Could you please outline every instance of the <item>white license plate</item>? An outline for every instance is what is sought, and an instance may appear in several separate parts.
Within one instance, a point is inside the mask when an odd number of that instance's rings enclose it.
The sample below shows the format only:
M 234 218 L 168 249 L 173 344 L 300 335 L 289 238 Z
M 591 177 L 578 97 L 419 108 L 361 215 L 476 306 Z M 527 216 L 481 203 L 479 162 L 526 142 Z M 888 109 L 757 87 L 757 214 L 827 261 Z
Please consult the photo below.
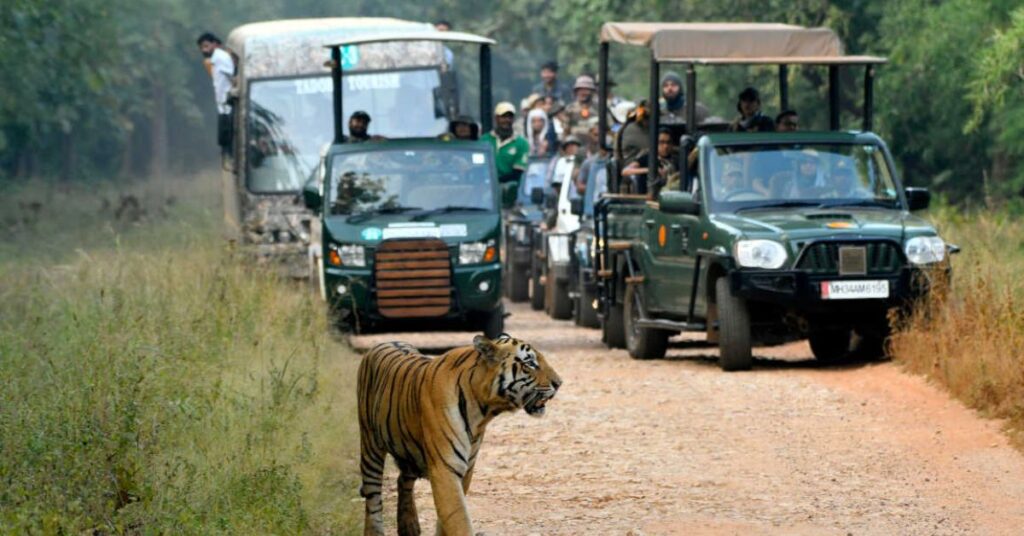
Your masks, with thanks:
M 831 281 L 821 282 L 821 298 L 827 300 L 858 299 L 880 299 L 889 298 L 889 280 L 856 280 L 854 281 Z

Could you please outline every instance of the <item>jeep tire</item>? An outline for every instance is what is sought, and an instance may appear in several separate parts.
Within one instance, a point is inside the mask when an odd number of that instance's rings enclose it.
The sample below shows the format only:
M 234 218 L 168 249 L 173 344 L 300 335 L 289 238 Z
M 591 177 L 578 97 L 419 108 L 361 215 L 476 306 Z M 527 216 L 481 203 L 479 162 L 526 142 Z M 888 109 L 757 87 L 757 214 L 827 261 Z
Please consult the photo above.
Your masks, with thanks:
M 529 287 L 530 303 L 531 309 L 536 311 L 543 310 L 545 303 L 544 288 L 540 281 L 542 274 L 541 266 L 538 258 L 534 255 L 531 262 L 530 276 L 529 281 L 530 289 Z
M 482 331 L 486 337 L 493 340 L 499 337 L 504 331 L 504 313 L 505 313 L 503 305 L 499 305 L 499 307 L 487 314 L 482 324 Z
M 751 368 L 753 359 L 752 354 L 751 329 L 750 317 L 745 300 L 732 294 L 728 278 L 722 277 L 717 280 L 715 284 L 719 326 L 718 331 L 720 358 L 719 364 L 722 370 L 727 371 L 747 370 Z
M 551 272 L 549 269 L 549 275 L 546 279 L 545 284 L 545 303 L 548 315 L 554 319 L 563 320 L 571 318 L 572 314 L 572 301 L 568 295 L 567 282 L 560 283 L 551 276 Z
M 850 353 L 851 335 L 851 330 L 847 328 L 829 328 L 811 331 L 808 337 L 809 345 L 816 360 L 822 363 L 834 363 L 842 361 L 848 357 Z
M 643 290 L 636 285 L 627 285 L 624 301 L 624 330 L 627 349 L 630 356 L 635 359 L 645 360 L 650 359 L 660 359 L 664 357 L 667 349 L 670 332 L 656 329 L 640 327 L 637 323 L 641 317 L 641 312 L 638 302 L 643 303 Z

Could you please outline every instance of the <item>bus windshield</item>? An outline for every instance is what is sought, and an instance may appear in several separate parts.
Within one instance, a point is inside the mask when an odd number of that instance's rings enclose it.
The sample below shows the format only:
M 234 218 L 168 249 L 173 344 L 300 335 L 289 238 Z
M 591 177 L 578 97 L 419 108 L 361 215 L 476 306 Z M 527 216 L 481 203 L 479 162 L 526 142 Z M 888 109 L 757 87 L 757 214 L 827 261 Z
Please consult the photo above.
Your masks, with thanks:
M 297 78 L 257 80 L 250 84 L 247 124 L 248 134 L 245 147 L 248 166 L 247 185 L 252 192 L 286 192 L 299 190 L 317 162 L 322 147 L 333 140 L 332 82 L 329 75 Z M 366 111 L 370 116 L 369 134 L 391 138 L 433 137 L 443 133 L 448 125 L 443 112 L 435 107 L 435 95 L 441 83 L 439 71 L 436 67 L 401 71 L 346 74 L 343 79 L 343 94 L 345 115 L 344 130 L 348 135 L 347 116 L 356 111 Z
M 716 147 L 712 152 L 706 171 L 705 187 L 709 188 L 709 198 L 714 211 L 726 212 L 778 206 L 808 206 L 825 207 L 848 206 L 891 208 L 900 208 L 901 203 L 894 177 L 881 148 L 871 144 L 792 144 L 786 145 L 730 146 Z
M 409 213 L 413 215 L 438 212 L 477 211 L 496 211 L 494 190 L 496 182 L 490 153 L 476 149 L 446 148 L 442 149 L 388 149 L 335 155 L 331 162 L 328 196 L 332 214 Z

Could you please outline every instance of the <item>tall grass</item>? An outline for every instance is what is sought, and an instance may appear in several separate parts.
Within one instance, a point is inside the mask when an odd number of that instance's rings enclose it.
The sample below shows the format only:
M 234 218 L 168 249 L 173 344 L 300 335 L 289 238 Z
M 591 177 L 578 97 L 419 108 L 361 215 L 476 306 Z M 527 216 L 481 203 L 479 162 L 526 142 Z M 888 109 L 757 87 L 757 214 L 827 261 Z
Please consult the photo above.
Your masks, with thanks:
M 0 249 L 5 254 L 0 265 L 0 533 L 134 532 L 199 534 L 348 533 L 358 528 L 356 493 L 358 435 L 354 417 L 354 355 L 327 337 L 322 306 L 309 292 L 249 266 L 245 257 L 226 249 L 217 234 L 215 181 L 208 177 L 176 184 L 179 200 L 169 205 L 151 192 L 162 187 L 138 189 L 144 205 L 165 207 L 133 221 L 117 221 L 96 198 L 117 188 L 59 196 L 42 210 L 44 221 L 22 225 Z M 12 198 L 30 199 L 40 193 L 39 186 L 17 190 Z M 44 248 L 31 247 L 41 237 L 53 241 Z M 59 206 L 75 198 L 78 206 Z
M 972 212 L 964 215 L 948 208 L 939 211 L 936 218 L 946 240 L 962 246 L 962 253 L 954 258 L 952 286 L 948 292 L 940 292 L 919 310 L 906 329 L 893 338 L 894 357 L 910 370 L 932 378 L 969 406 L 989 416 L 1008 420 L 1007 431 L 1017 446 L 1024 448 L 1024 307 L 1024 223 L 1009 212 Z

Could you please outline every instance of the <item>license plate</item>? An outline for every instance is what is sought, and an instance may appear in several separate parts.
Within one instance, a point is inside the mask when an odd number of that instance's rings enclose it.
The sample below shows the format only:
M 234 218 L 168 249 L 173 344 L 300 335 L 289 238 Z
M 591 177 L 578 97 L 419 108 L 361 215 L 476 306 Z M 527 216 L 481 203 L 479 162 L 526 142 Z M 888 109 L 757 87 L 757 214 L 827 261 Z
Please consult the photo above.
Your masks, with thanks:
M 821 298 L 827 300 L 858 299 L 883 299 L 889 297 L 889 280 L 856 280 L 854 281 L 831 281 L 821 282 Z

